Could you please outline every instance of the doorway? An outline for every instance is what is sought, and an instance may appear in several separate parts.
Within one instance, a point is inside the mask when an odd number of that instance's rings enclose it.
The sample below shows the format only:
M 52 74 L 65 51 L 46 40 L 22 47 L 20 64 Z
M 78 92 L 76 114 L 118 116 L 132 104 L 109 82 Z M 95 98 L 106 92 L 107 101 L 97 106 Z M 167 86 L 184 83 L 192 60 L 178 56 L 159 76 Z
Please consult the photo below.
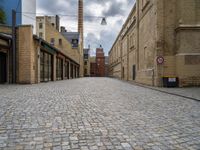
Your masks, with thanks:
M 45 82 L 52 81 L 53 75 L 52 76 L 53 72 L 52 70 L 53 68 L 53 62 L 52 55 L 47 53 L 43 51 L 41 51 L 40 54 L 40 80 L 41 82 Z
M 134 64 L 133 66 L 132 70 L 133 68 L 132 73 L 132 79 L 135 80 L 136 76 L 136 66 Z
M 69 71 L 70 73 L 69 68 L 69 62 L 67 60 L 65 63 L 65 76 L 68 80 L 69 78 Z
M 56 60 L 56 79 L 59 80 L 63 80 L 63 60 L 62 59 L 57 57 Z
M 6 57 L 6 53 L 4 53 L 0 52 L 0 83 L 5 83 L 7 80 L 7 72 Z
M 70 72 L 71 76 L 70 74 L 71 78 L 74 78 L 73 65 L 72 63 L 70 66 Z

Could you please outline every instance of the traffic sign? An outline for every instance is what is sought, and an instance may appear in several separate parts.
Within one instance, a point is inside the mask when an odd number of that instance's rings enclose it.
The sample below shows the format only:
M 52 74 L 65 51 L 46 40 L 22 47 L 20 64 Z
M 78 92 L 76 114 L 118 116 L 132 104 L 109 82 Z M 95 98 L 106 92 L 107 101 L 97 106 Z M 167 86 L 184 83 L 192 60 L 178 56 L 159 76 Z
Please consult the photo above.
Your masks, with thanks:
M 158 56 L 157 59 L 157 64 L 163 64 L 164 62 L 164 57 L 160 56 Z

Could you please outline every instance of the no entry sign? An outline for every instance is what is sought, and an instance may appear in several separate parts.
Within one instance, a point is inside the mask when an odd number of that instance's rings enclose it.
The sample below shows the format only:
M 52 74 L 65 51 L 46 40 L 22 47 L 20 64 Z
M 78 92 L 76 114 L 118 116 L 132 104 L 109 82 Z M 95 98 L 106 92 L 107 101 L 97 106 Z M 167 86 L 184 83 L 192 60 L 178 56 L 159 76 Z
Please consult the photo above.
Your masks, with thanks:
M 163 64 L 164 62 L 164 58 L 162 56 L 158 56 L 157 59 L 157 64 Z

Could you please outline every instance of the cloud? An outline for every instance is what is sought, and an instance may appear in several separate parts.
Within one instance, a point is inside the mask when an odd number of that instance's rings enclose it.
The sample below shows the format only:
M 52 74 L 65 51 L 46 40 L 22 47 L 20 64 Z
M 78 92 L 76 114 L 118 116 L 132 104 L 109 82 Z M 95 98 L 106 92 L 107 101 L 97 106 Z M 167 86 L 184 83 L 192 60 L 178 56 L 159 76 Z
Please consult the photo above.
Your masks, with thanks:
M 84 0 L 84 27 L 85 47 L 89 47 L 87 46 L 90 45 L 92 50 L 95 51 L 95 47 L 99 47 L 100 43 L 103 47 L 105 51 L 106 55 L 107 55 L 121 28 L 124 22 L 132 8 L 134 4 L 135 0 Z M 42 13 L 48 15 L 56 15 L 56 14 L 60 15 L 62 14 L 67 16 L 61 16 L 61 25 L 66 27 L 68 31 L 77 31 L 77 16 L 78 0 L 37 0 L 37 13 Z M 102 17 L 105 16 L 107 20 L 107 26 L 100 26 L 101 20 L 100 16 L 101 17 Z M 90 17 L 92 16 L 98 16 L 96 17 Z
M 109 16 L 123 15 L 124 15 L 125 12 L 124 11 L 122 7 L 124 3 L 120 1 L 119 2 L 111 3 L 109 3 L 109 7 L 106 11 L 106 9 L 103 10 L 103 15 L 106 16 L 111 17 Z

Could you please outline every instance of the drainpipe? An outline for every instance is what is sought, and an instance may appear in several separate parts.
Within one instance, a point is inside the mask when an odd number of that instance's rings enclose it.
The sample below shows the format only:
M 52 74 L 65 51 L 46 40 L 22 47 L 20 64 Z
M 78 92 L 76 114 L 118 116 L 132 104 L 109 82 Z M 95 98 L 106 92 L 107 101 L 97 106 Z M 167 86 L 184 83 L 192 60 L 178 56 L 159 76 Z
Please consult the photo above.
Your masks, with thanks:
M 16 28 L 15 30 L 16 24 L 16 11 L 14 10 L 12 10 L 12 48 L 13 54 L 12 52 L 13 56 L 13 61 L 11 62 L 13 62 L 12 66 L 13 64 L 12 71 L 12 76 L 13 78 L 12 83 L 16 83 Z
M 40 59 L 41 55 L 40 57 L 40 50 L 42 41 L 39 37 L 39 44 L 37 50 L 37 69 L 38 67 L 37 72 L 37 83 L 38 83 L 42 82 L 40 80 L 40 76 L 41 72 L 40 71 L 40 62 L 41 64 Z
M 137 60 L 136 58 L 137 62 L 137 71 L 139 71 L 139 24 L 140 20 L 139 15 L 139 0 L 136 1 L 137 17 L 137 21 L 136 19 L 137 23 L 137 56 L 136 54 L 137 58 Z

